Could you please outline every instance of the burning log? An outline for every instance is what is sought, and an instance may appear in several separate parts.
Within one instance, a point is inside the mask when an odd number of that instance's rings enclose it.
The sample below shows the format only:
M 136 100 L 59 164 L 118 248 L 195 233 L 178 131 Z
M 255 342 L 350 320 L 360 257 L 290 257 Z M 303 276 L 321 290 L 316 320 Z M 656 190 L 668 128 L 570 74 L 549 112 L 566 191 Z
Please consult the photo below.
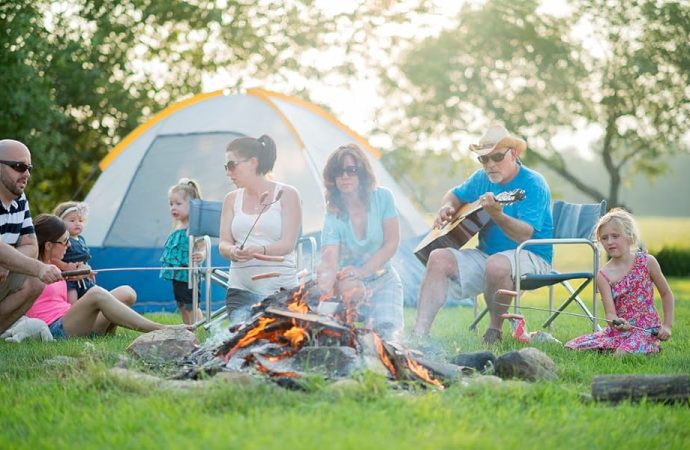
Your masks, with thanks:
M 330 378 L 348 376 L 355 368 L 363 366 L 394 380 L 421 382 L 443 389 L 443 381 L 451 381 L 465 372 L 463 368 L 449 364 L 433 363 L 423 360 L 420 355 L 398 344 L 384 341 L 377 333 L 357 325 L 354 321 L 358 305 L 349 303 L 345 297 L 340 303 L 341 307 L 332 314 L 321 314 L 317 312 L 318 306 L 323 299 L 314 287 L 314 281 L 309 281 L 294 289 L 282 291 L 268 297 L 252 307 L 252 317 L 247 322 L 231 328 L 228 339 L 211 349 L 201 349 L 188 358 L 182 377 L 196 378 L 202 373 L 211 374 L 221 371 L 242 371 L 251 369 L 291 386 L 295 386 L 294 380 L 314 371 Z

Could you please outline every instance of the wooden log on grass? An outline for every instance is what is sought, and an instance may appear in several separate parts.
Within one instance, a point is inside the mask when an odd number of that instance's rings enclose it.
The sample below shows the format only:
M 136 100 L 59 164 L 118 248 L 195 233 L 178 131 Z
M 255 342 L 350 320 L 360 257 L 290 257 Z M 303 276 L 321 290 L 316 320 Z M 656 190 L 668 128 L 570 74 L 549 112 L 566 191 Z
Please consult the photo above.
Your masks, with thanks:
M 690 397 L 690 376 L 686 375 L 609 375 L 593 377 L 592 385 L 592 398 L 597 401 L 606 401 L 614 403 L 627 400 L 636 401 L 646 398 L 650 401 L 671 403 L 676 402 L 687 402 Z

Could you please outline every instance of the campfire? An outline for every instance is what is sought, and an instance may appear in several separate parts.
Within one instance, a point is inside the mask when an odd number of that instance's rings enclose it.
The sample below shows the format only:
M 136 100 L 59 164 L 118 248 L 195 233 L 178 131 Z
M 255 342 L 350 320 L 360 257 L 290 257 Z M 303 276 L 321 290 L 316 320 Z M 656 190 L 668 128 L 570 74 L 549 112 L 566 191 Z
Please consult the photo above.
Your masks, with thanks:
M 254 371 L 275 379 L 298 379 L 312 373 L 319 373 L 334 379 L 346 377 L 358 369 L 365 369 L 384 374 L 390 379 L 406 382 L 420 382 L 426 386 L 444 389 L 444 380 L 449 380 L 466 373 L 461 366 L 426 361 L 419 352 L 408 349 L 396 342 L 387 342 L 376 333 L 357 322 L 357 306 L 347 301 L 329 302 L 338 306 L 333 313 L 327 314 L 317 312 L 328 308 L 318 308 L 321 303 L 328 301 L 316 294 L 315 281 L 307 281 L 295 289 L 282 291 L 268 297 L 252 307 L 251 318 L 242 324 L 230 328 L 228 337 L 223 342 L 210 346 L 204 346 L 185 358 L 178 378 L 195 379 L 203 375 L 212 375 L 220 371 Z

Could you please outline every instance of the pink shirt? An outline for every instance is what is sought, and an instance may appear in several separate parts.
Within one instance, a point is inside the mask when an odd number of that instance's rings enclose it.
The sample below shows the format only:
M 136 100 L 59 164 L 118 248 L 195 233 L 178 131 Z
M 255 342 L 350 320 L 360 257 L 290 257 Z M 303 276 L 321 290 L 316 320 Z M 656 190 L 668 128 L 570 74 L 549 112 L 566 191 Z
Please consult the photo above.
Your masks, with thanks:
M 63 317 L 72 305 L 68 302 L 67 287 L 66 281 L 62 280 L 45 286 L 43 291 L 36 300 L 33 305 L 25 315 L 31 318 L 37 318 L 43 321 L 48 325 Z

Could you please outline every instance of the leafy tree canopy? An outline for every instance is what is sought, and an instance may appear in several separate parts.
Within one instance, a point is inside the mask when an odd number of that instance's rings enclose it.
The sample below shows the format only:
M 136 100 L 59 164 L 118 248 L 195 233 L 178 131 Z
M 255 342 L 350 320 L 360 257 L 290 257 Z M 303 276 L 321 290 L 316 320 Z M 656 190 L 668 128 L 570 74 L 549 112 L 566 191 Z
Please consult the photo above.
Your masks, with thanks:
M 500 120 L 510 131 L 528 138 L 527 163 L 545 164 L 594 200 L 605 198 L 611 206 L 619 204 L 619 193 L 624 176 L 635 171 L 653 176 L 664 172 L 663 156 L 685 150 L 681 140 L 690 126 L 690 45 L 687 37 L 690 32 L 690 5 L 678 2 L 589 0 L 571 2 L 572 13 L 565 17 L 544 14 L 537 0 L 520 1 L 490 0 L 483 4 L 469 3 L 460 10 L 457 27 L 424 40 L 405 56 L 398 70 L 386 70 L 388 95 L 405 88 L 402 111 L 384 128 L 394 135 L 399 150 L 394 159 L 411 159 L 409 155 L 427 148 L 436 139 L 448 148 L 457 148 L 462 136 L 458 131 L 480 135 L 490 121 Z M 569 155 L 584 143 L 573 142 L 573 148 L 557 152 L 550 139 L 558 133 L 590 129 L 593 124 L 599 127 L 602 135 L 591 148 L 606 168 L 609 178 L 608 191 L 600 191 L 600 185 L 588 184 L 568 166 Z
M 86 0 L 67 2 L 36 0 L 30 2 L 0 2 L 0 68 L 0 94 L 3 99 L 0 109 L 0 137 L 22 140 L 30 147 L 36 167 L 30 188 L 30 199 L 36 211 L 48 211 L 59 201 L 84 195 L 89 185 L 83 186 L 99 161 L 113 145 L 144 120 L 171 102 L 201 91 L 203 77 L 223 69 L 238 85 L 248 72 L 257 80 L 297 66 L 294 55 L 311 46 L 320 28 L 313 26 L 324 20 L 318 10 L 308 10 L 309 1 L 258 3 L 253 0 L 230 1 Z

